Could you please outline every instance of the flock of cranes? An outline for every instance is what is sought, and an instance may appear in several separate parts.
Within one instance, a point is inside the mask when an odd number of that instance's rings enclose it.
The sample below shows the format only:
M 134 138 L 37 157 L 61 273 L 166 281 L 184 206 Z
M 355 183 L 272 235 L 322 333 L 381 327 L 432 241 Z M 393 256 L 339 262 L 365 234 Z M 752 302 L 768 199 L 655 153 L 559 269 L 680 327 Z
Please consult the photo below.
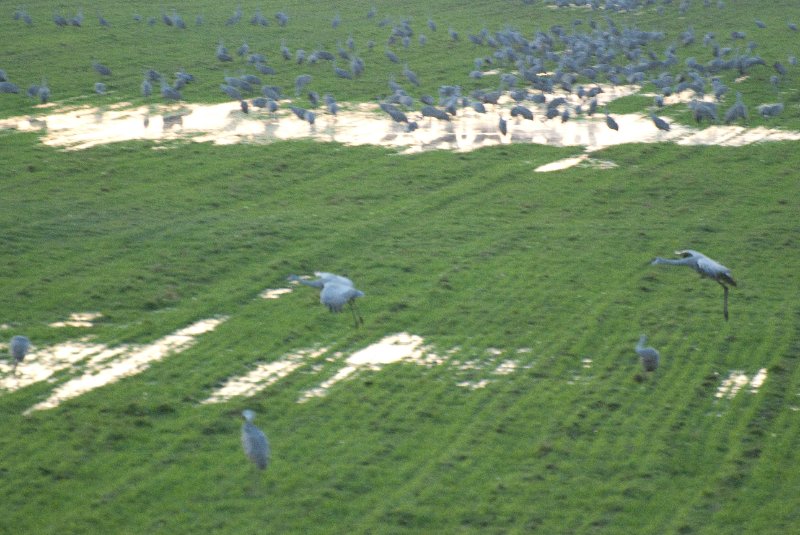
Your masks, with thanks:
M 352 34 L 336 45 L 336 53 L 322 47 L 291 50 L 284 41 L 274 53 L 286 65 L 295 64 L 316 71 L 329 64 L 337 79 L 349 84 L 365 75 L 371 66 L 385 60 L 403 67 L 398 76 L 414 87 L 407 89 L 391 75 L 387 83 L 390 93 L 378 96 L 382 109 L 410 132 L 421 126 L 410 114 L 415 111 L 422 118 L 450 121 L 461 108 L 471 108 L 477 113 L 487 113 L 487 105 L 497 105 L 499 96 L 506 95 L 512 99 L 511 118 L 533 120 L 534 114 L 528 102 L 543 106 L 542 121 L 559 118 L 563 123 L 577 116 L 592 116 L 597 110 L 601 85 L 651 84 L 656 88 L 655 108 L 664 107 L 664 98 L 689 90 L 695 99 L 688 105 L 696 122 L 747 122 L 749 113 L 740 93 L 723 114 L 717 107 L 725 102 L 729 87 L 722 81 L 728 73 L 746 76 L 755 68 L 774 69 L 769 83 L 776 90 L 789 76 L 798 59 L 765 59 L 755 53 L 755 41 L 739 48 L 739 42 L 749 37 L 744 30 L 721 36 L 711 32 L 702 36 L 703 51 L 709 58 L 689 57 L 683 66 L 678 58 L 679 48 L 693 46 L 701 40 L 691 25 L 670 44 L 664 32 L 620 26 L 608 15 L 617 11 L 633 12 L 654 5 L 657 1 L 617 0 L 566 2 L 554 0 L 555 7 L 567 7 L 573 4 L 593 8 L 590 17 L 575 19 L 570 26 L 556 25 L 528 36 L 508 27 L 495 33 L 483 28 L 462 41 L 456 29 L 448 29 L 449 45 L 432 43 L 427 36 L 438 32 L 438 24 L 429 17 L 426 28 L 414 26 L 409 16 L 398 21 L 388 17 L 378 20 L 376 8 L 371 8 L 365 18 L 390 32 L 382 55 L 375 54 L 376 42 L 357 43 Z M 281 78 L 285 67 L 270 62 L 271 51 L 259 52 L 246 42 L 230 52 L 220 39 L 213 57 L 216 63 L 257 72 L 226 77 L 218 89 L 238 103 L 245 114 L 256 107 L 275 113 L 285 98 L 279 86 L 262 81 L 262 76 Z M 476 54 L 472 71 L 463 74 L 472 81 L 489 79 L 489 73 L 500 74 L 494 87 L 465 92 L 459 84 L 441 85 L 438 98 L 420 92 L 425 76 L 410 68 L 405 54 L 415 44 L 420 47 L 446 46 Z M 181 90 L 195 78 L 181 69 L 173 78 L 148 68 L 140 87 L 142 97 L 149 100 L 155 93 L 168 102 L 185 100 Z M 159 25 L 191 31 L 177 11 L 156 17 L 133 16 L 136 24 Z M 312 85 L 312 75 L 304 72 L 294 79 L 295 99 L 307 97 L 313 107 L 319 105 L 318 93 Z M 93 92 L 106 95 L 113 79 L 111 67 L 94 60 L 91 67 L 102 79 L 94 83 Z M 259 9 L 249 20 L 253 26 L 268 27 L 274 19 L 282 32 L 291 19 L 282 11 L 268 18 Z M 55 93 L 44 81 L 28 87 L 28 96 L 48 103 Z M 52 21 L 59 27 L 82 27 L 87 24 L 81 11 L 73 17 L 55 14 Z M 776 117 L 784 112 L 783 102 L 761 103 L 755 107 L 762 118 Z M 290 108 L 299 118 L 313 125 L 318 111 L 302 108 L 296 100 Z M 0 93 L 21 93 L 4 70 L 0 69 Z M 495 108 L 499 115 L 497 127 L 502 137 L 507 135 L 511 125 L 500 106 Z M 224 23 L 227 29 L 247 20 L 240 6 Z M 670 124 L 651 109 L 649 115 L 658 131 L 670 131 Z M 13 18 L 34 27 L 30 14 L 18 8 Z M 337 106 L 328 86 L 326 102 L 328 114 L 336 115 Z M 619 130 L 619 123 L 605 110 L 605 123 L 609 129 Z M 343 25 L 342 17 L 337 13 L 330 23 L 335 30 Z M 110 29 L 111 23 L 98 13 L 99 26 Z M 195 18 L 195 27 L 208 27 L 202 15 Z M 797 25 L 788 21 L 788 31 L 797 32 Z M 575 97 L 570 102 L 556 92 Z M 758 20 L 755 26 L 761 30 L 767 27 Z M 714 101 L 703 100 L 707 93 L 714 96 Z M 663 0 L 660 11 L 672 2 Z
M 419 96 L 421 116 L 448 122 L 459 107 L 471 107 L 478 113 L 486 113 L 486 104 L 496 104 L 502 91 L 507 91 L 516 104 L 511 109 L 511 118 L 533 120 L 533 112 L 522 103 L 529 101 L 546 105 L 548 119 L 560 117 L 563 123 L 574 115 L 596 112 L 598 85 L 588 91 L 576 83 L 580 75 L 596 85 L 601 74 L 611 83 L 646 83 L 649 75 L 659 91 L 654 102 L 660 109 L 664 97 L 687 88 L 702 97 L 709 83 L 718 102 L 729 89 L 720 81 L 719 74 L 729 69 L 745 73 L 754 66 L 767 64 L 750 49 L 748 53 L 725 50 L 713 34 L 704 36 L 704 44 L 711 49 L 713 58 L 705 64 L 687 60 L 687 72 L 679 77 L 668 74 L 666 69 L 676 64 L 676 46 L 668 46 L 662 56 L 643 48 L 664 38 L 663 34 L 619 27 L 606 16 L 607 28 L 602 33 L 597 22 L 589 21 L 594 33 L 568 34 L 562 27 L 552 27 L 549 32 L 538 32 L 530 41 L 511 29 L 492 34 L 485 30 L 468 36 L 474 47 L 491 47 L 492 55 L 477 58 L 470 78 L 481 79 L 487 67 L 513 67 L 519 74 L 501 74 L 501 90 L 478 90 L 467 96 L 456 86 L 440 86 L 438 106 L 433 96 Z M 364 322 L 355 301 L 365 295 L 348 277 L 318 271 L 314 280 L 290 275 L 289 280 L 320 290 L 320 303 L 337 314 L 348 306 L 356 328 Z M 678 259 L 655 258 L 651 264 L 688 266 L 723 287 L 723 316 L 728 321 L 728 287 L 737 285 L 729 269 L 718 262 L 694 250 L 675 251 Z M 283 60 L 309 65 L 331 60 L 337 78 L 352 80 L 362 75 L 366 63 L 356 54 L 352 36 L 347 39 L 347 48 L 339 47 L 339 58 L 351 67 L 347 71 L 336 64 L 336 56 L 324 49 L 308 53 L 299 49 L 292 53 L 283 43 L 280 50 Z M 271 452 L 268 438 L 253 422 L 256 413 L 249 409 L 242 412 L 241 442 L 245 455 L 261 471 L 268 467 Z M 406 115 L 416 101 L 392 77 L 388 84 L 393 93 L 380 100 L 380 106 L 395 122 L 406 123 L 409 131 L 419 126 Z M 153 94 L 153 84 L 160 83 L 160 95 L 166 100 L 182 100 L 180 89 L 195 78 L 182 70 L 171 84 L 158 72 L 148 70 L 141 85 L 141 95 L 148 99 Z M 263 84 L 257 75 L 244 75 L 237 77 L 226 76 L 220 88 L 225 94 L 241 103 L 241 109 L 247 113 L 250 106 L 244 96 Z M 384 55 L 388 61 L 398 64 L 402 61 L 391 47 L 397 45 L 408 48 L 414 33 L 407 20 L 393 26 Z M 647 337 L 642 334 L 635 348 L 645 372 L 653 372 L 659 367 L 660 353 L 647 345 Z M 276 75 L 276 69 L 267 64 L 263 55 L 252 52 L 245 42 L 236 52 L 262 75 Z M 253 106 L 275 112 L 282 95 L 275 85 L 262 85 L 262 95 L 251 100 Z M 8 344 L 14 372 L 30 350 L 32 344 L 26 336 L 16 335 Z M 716 104 L 695 101 L 690 105 L 696 122 L 717 120 Z M 303 74 L 294 79 L 295 97 L 306 93 L 313 106 L 319 103 L 318 93 L 307 90 L 314 80 L 310 74 Z M 748 115 L 741 94 L 737 93 L 735 102 L 724 115 L 725 122 L 747 119 Z M 28 89 L 28 96 L 47 102 L 53 97 L 45 81 Z M 580 97 L 582 104 L 571 107 L 564 98 L 546 98 L 557 88 Z M 783 112 L 783 103 L 759 105 L 758 110 L 763 117 L 773 117 Z M 53 20 L 57 26 L 83 26 L 83 14 L 69 19 L 57 14 Z M 18 89 L 0 68 L 0 93 L 17 93 Z M 104 80 L 112 78 L 112 68 L 94 60 L 91 68 Z M 161 16 L 165 25 L 186 29 L 186 23 L 175 13 L 168 15 Z M 416 88 L 420 86 L 420 77 L 404 63 L 402 76 Z M 787 74 L 786 66 L 777 61 L 772 65 L 777 73 L 770 81 L 775 87 Z M 233 62 L 235 58 L 220 42 L 215 57 L 220 62 Z M 292 105 L 291 110 L 301 119 L 313 124 L 315 113 Z M 656 129 L 670 131 L 670 125 L 651 111 L 650 116 Z M 616 65 L 614 47 L 619 47 L 630 61 L 627 65 Z M 336 115 L 337 103 L 329 93 L 323 97 L 329 113 Z M 509 121 L 500 114 L 497 127 L 503 136 L 508 133 Z M 684 47 L 695 41 L 692 28 L 680 36 Z M 243 15 L 240 7 L 226 22 L 227 26 L 238 24 Z M 26 11 L 16 11 L 15 18 L 30 26 L 32 22 Z M 605 122 L 609 129 L 618 130 L 619 126 L 606 109 Z M 274 16 L 279 26 L 287 26 L 290 17 L 281 12 Z M 105 80 L 94 85 L 95 93 L 104 94 L 108 89 Z M 264 26 L 269 22 L 258 12 L 250 22 Z M 460 41 L 459 33 L 452 29 L 447 32 L 452 42 Z M 417 32 L 418 45 L 425 46 L 428 38 Z M 436 22 L 428 19 L 428 31 L 437 32 Z M 608 60 L 598 65 L 587 63 L 591 58 Z M 110 23 L 99 15 L 99 25 L 110 28 Z M 338 13 L 332 22 L 334 29 L 342 23 Z M 368 20 L 376 17 L 374 8 L 368 13 Z M 203 25 L 203 19 L 198 17 L 195 25 Z M 157 21 L 152 17 L 147 23 L 154 25 Z M 757 21 L 757 26 L 762 29 L 765 23 Z M 790 31 L 798 28 L 789 22 Z M 556 72 L 545 75 L 553 66 Z M 732 34 L 732 41 L 742 37 Z M 138 15 L 133 20 L 143 21 Z

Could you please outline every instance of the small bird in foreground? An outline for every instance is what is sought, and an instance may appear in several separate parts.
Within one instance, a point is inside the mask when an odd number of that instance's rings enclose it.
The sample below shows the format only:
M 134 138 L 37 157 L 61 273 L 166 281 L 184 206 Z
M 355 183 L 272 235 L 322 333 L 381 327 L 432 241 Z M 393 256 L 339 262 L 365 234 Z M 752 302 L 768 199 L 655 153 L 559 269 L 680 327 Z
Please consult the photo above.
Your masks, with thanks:
M 652 347 L 645 347 L 647 339 L 646 335 L 642 334 L 635 348 L 636 353 L 638 354 L 643 367 L 646 372 L 652 372 L 656 370 L 659 364 L 659 360 L 660 356 L 658 351 Z
M 263 431 L 252 423 L 255 416 L 255 412 L 248 409 L 241 412 L 245 421 L 242 426 L 241 433 L 241 440 L 245 455 L 261 470 L 266 469 L 270 459 L 270 448 L 269 443 Z
M 25 336 L 17 335 L 11 338 L 9 346 L 9 350 L 11 357 L 14 359 L 13 368 L 14 373 L 18 364 L 23 360 L 30 349 L 30 340 Z
M 729 289 L 728 285 L 733 286 L 737 286 L 736 282 L 732 277 L 730 269 L 697 251 L 693 250 L 682 250 L 674 252 L 683 258 L 678 259 L 665 259 L 657 256 L 652 262 L 653 265 L 661 264 L 678 265 L 682 265 L 690 267 L 699 273 L 702 277 L 709 278 L 716 281 L 723 287 L 724 293 L 724 317 L 727 322 L 728 318 L 728 293 Z

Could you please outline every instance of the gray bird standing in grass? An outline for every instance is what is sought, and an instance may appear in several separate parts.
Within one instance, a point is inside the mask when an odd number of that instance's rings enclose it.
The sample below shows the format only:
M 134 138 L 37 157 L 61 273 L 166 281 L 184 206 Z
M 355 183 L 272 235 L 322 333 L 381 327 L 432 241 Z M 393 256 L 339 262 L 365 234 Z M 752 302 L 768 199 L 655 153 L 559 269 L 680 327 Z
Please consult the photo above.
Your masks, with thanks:
M 659 364 L 659 360 L 660 356 L 658 351 L 651 347 L 645 347 L 647 339 L 646 335 L 642 334 L 636 346 L 635 351 L 639 356 L 643 367 L 646 372 L 652 372 L 656 370 Z
M 323 272 L 314 272 L 318 278 L 314 280 L 309 280 L 303 279 L 295 275 L 290 275 L 287 280 L 296 281 L 305 285 L 321 289 L 320 298 L 320 302 L 329 308 L 331 312 L 341 312 L 344 306 L 348 304 L 353 315 L 356 327 L 360 324 L 363 324 L 363 319 L 357 309 L 355 303 L 355 299 L 365 295 L 362 291 L 355 289 L 352 281 L 348 278 L 331 273 Z
M 678 265 L 682 265 L 690 267 L 699 273 L 703 277 L 712 279 L 719 283 L 723 288 L 724 292 L 724 317 L 727 322 L 728 318 L 728 285 L 737 286 L 736 282 L 732 277 L 730 269 L 697 251 L 691 250 L 682 250 L 674 252 L 683 258 L 678 259 L 665 259 L 657 256 L 652 262 L 653 265 L 661 264 Z
M 12 337 L 9 346 L 9 350 L 10 354 L 14 360 L 13 367 L 13 371 L 15 371 L 18 364 L 24 359 L 30 348 L 30 340 L 25 336 L 17 335 Z
M 270 447 L 267 439 L 264 433 L 256 426 L 252 422 L 255 416 L 255 412 L 248 409 L 241 412 L 245 420 L 242 426 L 241 435 L 241 441 L 246 456 L 261 470 L 266 469 L 270 459 Z

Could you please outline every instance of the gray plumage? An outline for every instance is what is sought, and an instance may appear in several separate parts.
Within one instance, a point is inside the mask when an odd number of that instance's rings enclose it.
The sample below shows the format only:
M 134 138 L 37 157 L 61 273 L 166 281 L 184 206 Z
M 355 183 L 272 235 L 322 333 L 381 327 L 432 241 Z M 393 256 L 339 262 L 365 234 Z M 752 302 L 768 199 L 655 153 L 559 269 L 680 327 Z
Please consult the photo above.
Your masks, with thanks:
M 399 123 L 403 122 L 408 123 L 408 119 L 405 113 L 392 104 L 383 103 L 379 103 L 380 108 L 388 114 L 389 114 L 394 121 Z
M 98 62 L 93 62 L 92 66 L 95 71 L 100 74 L 104 76 L 110 76 L 111 74 L 111 70 L 106 66 Z
M 227 62 L 233 61 L 233 57 L 229 53 L 225 46 L 221 43 L 219 43 L 216 52 L 216 56 L 219 61 L 229 61 Z
M 403 75 L 414 85 L 419 87 L 420 83 L 416 74 L 408 68 L 408 65 L 406 65 L 403 70 Z
M 20 89 L 17 85 L 11 82 L 7 81 L 2 81 L 0 84 L 0 93 L 15 93 L 13 94 L 19 93 Z
M 650 116 L 654 124 L 659 130 L 668 131 L 670 130 L 670 125 L 664 120 L 657 116 L 651 112 Z
M 303 74 L 296 77 L 295 81 L 295 85 L 296 95 L 300 96 L 300 94 L 304 89 L 312 80 L 312 76 L 308 74 Z
M 41 103 L 44 104 L 48 102 L 50 98 L 51 92 L 48 86 L 44 82 L 43 85 L 39 87 L 38 95 Z
M 618 131 L 619 129 L 618 123 L 614 120 L 614 118 L 610 116 L 608 112 L 605 113 L 606 117 L 605 121 L 608 128 Z
M 364 321 L 358 312 L 355 303 L 355 299 L 365 295 L 363 292 L 355 288 L 353 283 L 349 278 L 331 273 L 323 272 L 316 272 L 317 279 L 311 280 L 303 279 L 295 275 L 289 275 L 289 280 L 296 281 L 305 285 L 321 289 L 320 296 L 320 302 L 327 307 L 332 312 L 340 313 L 347 304 L 352 312 L 356 327 Z
M 770 104 L 762 104 L 757 107 L 757 109 L 760 115 L 765 118 L 778 116 L 783 112 L 784 108 L 783 103 L 774 103 Z
M 239 90 L 231 85 L 225 84 L 221 84 L 220 89 L 227 95 L 233 99 L 237 100 L 241 100 L 242 96 Z
M 682 257 L 679 259 L 665 259 L 657 256 L 652 262 L 653 265 L 663 264 L 688 266 L 697 271 L 700 276 L 705 278 L 709 278 L 719 283 L 724 288 L 724 315 L 726 322 L 728 319 L 728 286 L 737 286 L 736 281 L 732 277 L 730 269 L 697 251 L 691 250 L 681 250 L 674 253 Z
M 163 99 L 170 100 L 181 100 L 181 96 L 180 92 L 170 86 L 162 78 L 161 83 L 161 95 Z
M 738 119 L 742 119 L 747 120 L 748 116 L 747 109 L 742 99 L 741 93 L 737 92 L 736 97 L 736 101 L 734 105 L 726 111 L 724 119 L 726 124 L 727 124 Z
M 30 349 L 30 340 L 25 336 L 17 335 L 12 337 L 9 346 L 9 353 L 14 360 L 13 369 L 16 370 L 17 365 L 24 359 Z
M 435 118 L 439 120 L 450 121 L 448 114 L 444 111 L 429 105 L 421 107 L 421 113 L 423 117 L 431 117 Z
M 647 338 L 646 335 L 642 334 L 635 348 L 636 353 L 640 358 L 643 367 L 646 372 L 652 372 L 656 370 L 659 364 L 660 355 L 658 351 L 651 347 L 645 347 Z
M 351 72 L 341 68 L 337 66 L 334 66 L 334 71 L 337 76 L 344 79 L 353 79 L 353 75 Z
M 245 454 L 259 469 L 265 470 L 270 460 L 271 450 L 266 436 L 263 431 L 252 423 L 255 416 L 255 412 L 248 409 L 241 412 L 245 420 L 242 426 L 241 431 L 241 442 Z
M 704 120 L 704 119 L 709 122 L 716 122 L 718 114 L 716 104 L 712 102 L 707 102 L 694 100 L 688 104 L 691 111 L 692 111 L 693 117 L 698 124 Z
M 512 117 L 520 116 L 528 120 L 533 120 L 533 113 L 527 108 L 523 106 L 518 104 L 511 108 L 510 113 Z

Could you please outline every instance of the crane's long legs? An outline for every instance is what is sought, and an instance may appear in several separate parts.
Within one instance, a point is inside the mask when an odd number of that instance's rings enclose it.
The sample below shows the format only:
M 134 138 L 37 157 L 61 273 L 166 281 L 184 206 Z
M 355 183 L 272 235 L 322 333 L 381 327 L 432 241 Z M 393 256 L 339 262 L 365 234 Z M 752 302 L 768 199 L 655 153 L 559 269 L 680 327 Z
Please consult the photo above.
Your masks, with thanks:
M 724 292 L 724 309 L 723 307 L 724 317 L 727 322 L 728 320 L 728 296 L 729 290 L 727 286 L 721 283 L 720 284 L 722 285 Z
M 358 311 L 356 306 L 354 302 L 350 301 L 349 303 L 350 307 L 354 320 L 355 326 L 357 327 L 361 324 L 363 324 L 363 319 Z

